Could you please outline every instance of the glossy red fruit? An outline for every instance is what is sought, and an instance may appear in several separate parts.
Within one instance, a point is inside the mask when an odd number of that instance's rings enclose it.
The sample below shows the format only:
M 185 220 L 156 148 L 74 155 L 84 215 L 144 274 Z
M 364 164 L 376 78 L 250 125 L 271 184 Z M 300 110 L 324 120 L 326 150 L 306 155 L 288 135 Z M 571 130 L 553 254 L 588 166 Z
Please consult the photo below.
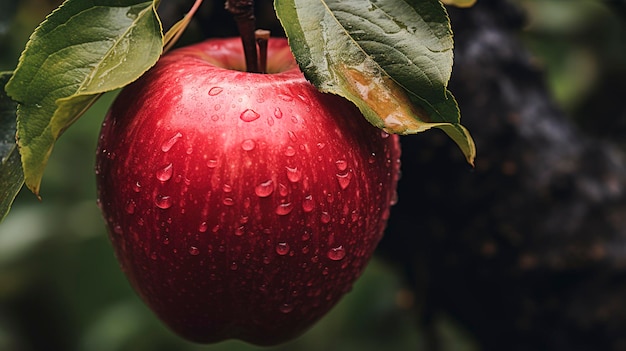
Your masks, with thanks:
M 195 342 L 213 342 L 234 338 L 261 345 L 280 343 L 296 337 L 318 320 L 349 290 L 362 271 L 382 235 L 396 189 L 400 151 L 398 139 L 371 126 L 351 103 L 337 96 L 319 93 L 301 74 L 283 38 L 269 41 L 269 74 L 242 73 L 244 58 L 239 38 L 208 41 L 171 52 L 139 80 L 123 90 L 110 109 L 102 128 L 97 157 L 97 180 L 100 205 L 108 226 L 111 241 L 124 272 L 140 296 L 173 331 Z

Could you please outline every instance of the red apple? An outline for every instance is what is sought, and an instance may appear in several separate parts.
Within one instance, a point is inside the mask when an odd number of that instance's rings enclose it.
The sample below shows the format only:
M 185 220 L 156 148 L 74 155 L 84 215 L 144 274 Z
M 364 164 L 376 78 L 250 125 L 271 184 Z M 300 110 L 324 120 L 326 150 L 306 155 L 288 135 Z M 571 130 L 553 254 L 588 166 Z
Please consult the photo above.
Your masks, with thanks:
M 138 294 L 171 329 L 189 340 L 208 343 L 234 338 L 260 345 L 278 344 L 298 336 L 331 309 L 359 277 L 383 233 L 396 190 L 400 149 L 397 136 L 389 135 L 370 125 L 353 104 L 338 96 L 320 93 L 304 79 L 284 39 L 270 39 L 268 51 L 268 74 L 243 73 L 244 57 L 240 38 L 211 40 L 173 51 L 162 58 L 155 67 L 120 93 L 104 121 L 99 143 L 96 168 L 99 200 L 120 265 Z

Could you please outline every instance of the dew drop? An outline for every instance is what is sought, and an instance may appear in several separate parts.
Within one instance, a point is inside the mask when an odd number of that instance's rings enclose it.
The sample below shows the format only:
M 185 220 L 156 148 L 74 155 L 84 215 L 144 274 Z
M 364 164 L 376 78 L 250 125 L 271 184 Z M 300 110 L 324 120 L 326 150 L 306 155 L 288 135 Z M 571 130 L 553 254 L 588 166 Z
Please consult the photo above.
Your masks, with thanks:
M 213 114 L 211 117 L 211 120 L 215 122 L 219 120 L 219 116 L 217 114 Z
M 322 142 L 317 143 L 316 146 L 319 147 L 317 148 L 321 150 L 325 148 L 326 144 Z
M 289 190 L 286 185 L 280 184 L 279 185 L 279 194 L 282 196 L 287 196 L 289 192 Z
M 244 226 L 240 226 L 237 228 L 236 229 L 234 233 L 237 236 L 241 236 L 243 235 L 245 231 L 245 227 Z
M 393 206 L 397 204 L 398 200 L 398 195 L 397 191 L 393 191 L 395 192 L 393 193 L 390 201 L 390 205 Z
M 337 160 L 335 163 L 336 166 L 339 171 L 345 171 L 347 167 L 347 163 L 346 160 L 340 159 L 341 160 Z
M 329 213 L 324 211 L 324 212 L 321 213 L 321 222 L 325 224 L 329 223 L 331 219 L 331 218 Z
M 131 201 L 130 199 L 126 205 L 125 209 L 128 214 L 134 214 L 136 206 L 136 205 L 135 201 L 131 199 Z
M 169 139 L 162 144 L 161 149 L 164 152 L 168 152 L 176 143 L 182 136 L 183 135 L 179 132 Z
M 281 94 L 279 94 L 278 97 L 282 100 L 288 102 L 289 102 L 293 101 L 293 97 L 289 95 Z
M 312 195 L 307 195 L 303 200 L 302 205 L 303 211 L 308 213 L 309 212 L 313 211 L 315 205 Z
M 285 313 L 285 314 L 289 313 L 293 311 L 293 305 L 285 303 L 280 306 L 279 309 L 281 313 Z
M 207 167 L 209 168 L 213 168 L 217 167 L 218 163 L 219 162 L 215 159 L 211 159 L 207 161 Z
M 216 86 L 211 88 L 208 93 L 211 96 L 215 96 L 220 94 L 223 90 L 223 88 L 219 87 Z
M 288 131 L 288 135 L 290 139 L 292 142 L 296 142 L 297 141 L 297 137 L 293 131 Z
M 294 183 L 299 181 L 301 178 L 302 172 L 297 167 L 293 167 L 293 168 L 287 166 L 286 168 L 287 172 L 287 176 L 288 180 Z
M 233 192 L 232 191 L 232 186 L 228 184 L 224 184 L 222 188 L 223 191 L 227 193 Z
M 172 205 L 172 200 L 170 196 L 162 195 L 158 194 L 155 198 L 155 202 L 156 206 L 162 209 L 167 209 L 171 207 Z
M 389 137 L 389 134 L 386 132 L 381 130 L 380 133 L 381 138 L 385 139 Z
M 285 203 L 278 205 L 276 208 L 275 213 L 282 216 L 285 215 L 289 214 L 292 211 L 293 207 L 291 203 Z
M 238 269 L 238 267 L 237 263 L 233 261 L 230 266 L 230 269 L 234 271 Z
M 198 227 L 198 231 L 202 233 L 206 232 L 208 228 L 208 225 L 206 221 L 202 221 Z
M 193 246 L 192 245 L 189 249 L 189 254 L 194 255 L 192 256 L 197 256 L 200 252 L 200 251 L 197 247 Z
M 141 187 L 142 187 L 139 181 L 138 181 L 133 184 L 133 190 L 137 193 L 141 191 Z
M 290 248 L 289 244 L 285 242 L 281 242 L 277 244 L 276 249 L 275 249 L 277 254 L 282 256 L 287 254 L 289 252 Z
M 251 109 L 247 109 L 241 113 L 240 118 L 242 120 L 246 122 L 251 122 L 259 118 L 260 116 L 258 113 Z
M 341 188 L 345 190 L 349 185 L 351 180 L 351 172 L 348 172 L 344 174 L 336 174 L 337 179 L 339 184 Z
M 164 182 L 170 180 L 172 176 L 173 172 L 173 166 L 171 162 L 170 164 L 169 164 L 163 168 L 156 171 L 156 178 L 160 181 Z
M 271 179 L 261 183 L 255 187 L 255 194 L 259 197 L 267 197 L 269 196 L 273 193 L 274 189 L 273 182 Z
M 338 261 L 343 259 L 344 258 L 346 253 L 344 248 L 341 244 L 340 246 L 333 248 L 330 249 L 327 253 L 327 257 L 332 260 L 334 261 Z
M 284 153 L 286 157 L 287 156 L 290 157 L 295 155 L 296 151 L 292 146 L 287 146 Z
M 250 151 L 254 149 L 256 145 L 257 144 L 253 141 L 255 140 L 247 139 L 242 142 L 241 146 L 244 151 Z
M 222 202 L 223 202 L 224 205 L 228 206 L 232 206 L 234 204 L 234 200 L 232 198 L 228 197 L 227 197 L 225 198 L 224 198 Z
M 368 159 L 368 163 L 371 164 L 375 163 L 376 159 L 376 153 L 372 152 L 369 156 Z
M 281 107 L 276 107 L 274 111 L 274 115 L 277 119 L 281 119 L 283 117 L 283 113 L 281 109 L 279 108 Z

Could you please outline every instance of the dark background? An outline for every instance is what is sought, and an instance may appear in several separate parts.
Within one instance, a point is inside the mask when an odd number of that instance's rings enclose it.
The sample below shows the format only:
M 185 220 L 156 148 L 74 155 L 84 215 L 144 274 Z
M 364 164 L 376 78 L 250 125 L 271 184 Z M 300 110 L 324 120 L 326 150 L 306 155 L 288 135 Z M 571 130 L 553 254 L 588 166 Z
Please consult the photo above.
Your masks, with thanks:
M 460 104 L 463 122 L 473 133 L 479 150 L 475 169 L 468 168 L 455 146 L 439 131 L 403 138 L 403 175 L 389 227 L 375 258 L 349 295 L 326 317 L 300 339 L 270 350 L 626 350 L 626 174 L 622 158 L 626 117 L 626 5 L 624 1 L 580 0 L 481 0 L 471 9 L 450 9 L 456 44 L 454 70 L 450 88 Z M 8 217 L 0 225 L 0 350 L 257 350 L 236 340 L 206 347 L 188 343 L 169 332 L 132 293 L 113 256 L 95 200 L 94 159 L 99 126 L 114 94 L 106 95 L 64 135 L 56 145 L 42 184 L 43 203 L 23 190 Z M 60 2 L 45 0 L 1 0 L 0 5 L 0 70 L 12 70 L 33 28 Z M 206 37 L 235 35 L 235 27 L 223 10 L 222 1 L 206 1 L 180 44 L 189 43 Z M 191 7 L 191 1 L 163 1 L 160 9 L 166 28 Z M 259 26 L 282 35 L 269 1 L 256 0 Z

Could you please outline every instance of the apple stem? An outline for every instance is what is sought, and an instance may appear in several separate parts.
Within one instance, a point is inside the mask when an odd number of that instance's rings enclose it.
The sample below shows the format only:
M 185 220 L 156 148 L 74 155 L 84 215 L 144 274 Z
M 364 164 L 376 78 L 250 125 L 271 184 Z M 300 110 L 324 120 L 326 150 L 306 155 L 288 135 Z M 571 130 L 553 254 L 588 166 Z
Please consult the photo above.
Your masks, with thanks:
M 267 49 L 268 43 L 270 36 L 270 30 L 258 29 L 255 32 L 255 36 L 258 47 L 259 62 L 258 66 L 260 73 L 267 73 Z
M 255 32 L 256 26 L 254 12 L 254 0 L 227 0 L 225 7 L 233 16 L 236 22 L 241 37 L 244 50 L 246 66 L 246 71 L 253 73 L 260 73 L 258 66 L 257 47 L 255 36 Z

